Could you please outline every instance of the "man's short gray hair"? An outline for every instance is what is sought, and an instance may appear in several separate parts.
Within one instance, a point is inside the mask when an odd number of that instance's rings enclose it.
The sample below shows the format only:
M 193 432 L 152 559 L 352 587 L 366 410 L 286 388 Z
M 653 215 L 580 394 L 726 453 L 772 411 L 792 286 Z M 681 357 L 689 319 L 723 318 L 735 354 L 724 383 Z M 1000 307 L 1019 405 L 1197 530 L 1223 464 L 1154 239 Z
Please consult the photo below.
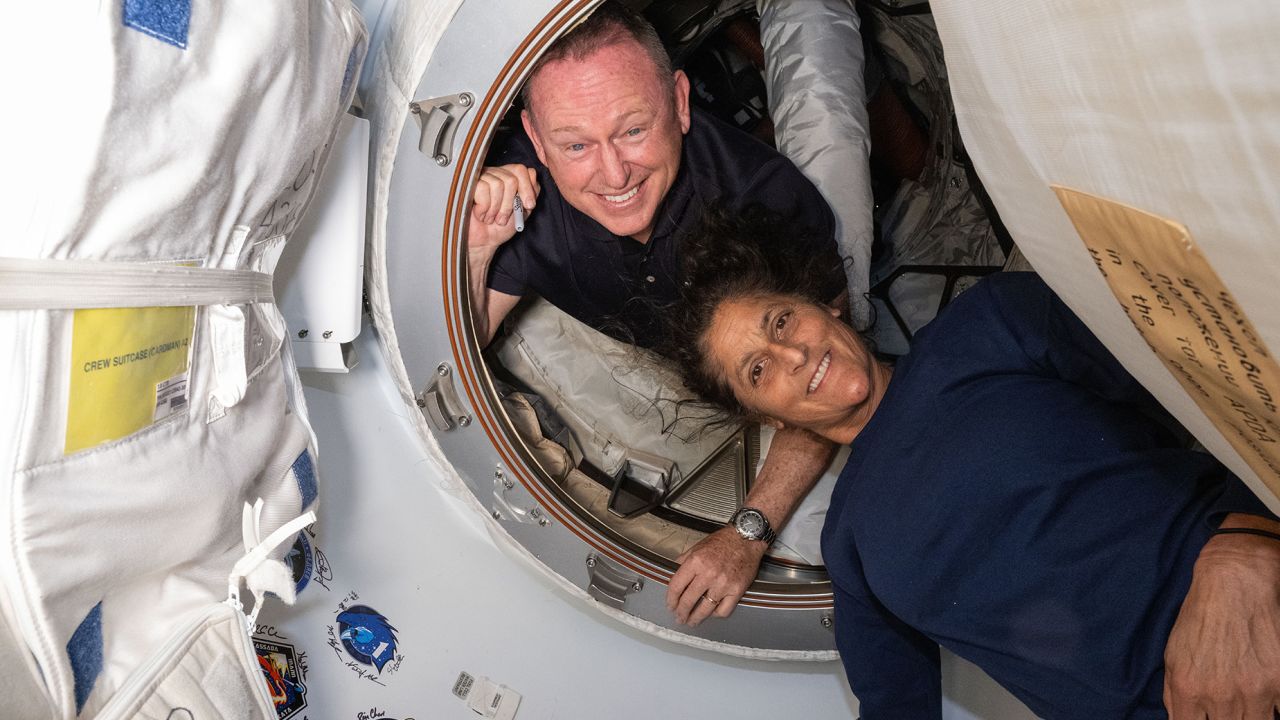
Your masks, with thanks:
M 559 39 L 538 59 L 521 91 L 521 99 L 526 109 L 532 109 L 532 81 L 543 67 L 552 62 L 566 59 L 581 60 L 601 49 L 628 38 L 637 42 L 654 63 L 660 81 L 666 90 L 672 91 L 674 87 L 673 70 L 671 60 L 661 39 L 652 25 L 641 15 L 615 0 L 606 0 L 592 15 Z

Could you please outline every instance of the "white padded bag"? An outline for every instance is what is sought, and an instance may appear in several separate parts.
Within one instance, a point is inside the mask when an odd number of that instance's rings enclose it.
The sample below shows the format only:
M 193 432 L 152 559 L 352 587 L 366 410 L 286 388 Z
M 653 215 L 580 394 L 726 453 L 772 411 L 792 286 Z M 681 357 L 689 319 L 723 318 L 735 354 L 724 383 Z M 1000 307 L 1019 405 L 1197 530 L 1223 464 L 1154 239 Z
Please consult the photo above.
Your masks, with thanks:
M 1127 367 L 1189 430 L 1277 512 L 1280 481 L 1280 370 L 1270 352 L 1280 349 L 1280 313 L 1275 312 L 1276 278 L 1280 276 L 1280 72 L 1280 5 L 1270 0 L 1086 2 L 955 0 L 931 3 L 945 52 L 958 123 L 974 165 L 1011 235 L 1029 262 Z M 1186 281 L 1211 292 L 1195 297 Z
M 349 106 L 367 42 L 363 21 L 347 0 L 111 0 L 95 3 L 52 0 L 9 7 L 10 36 L 0 51 L 9 81 L 0 180 L 0 448 L 0 664 L 5 718 L 168 717 L 182 707 L 195 717 L 274 717 L 239 607 L 228 606 L 229 580 L 259 597 L 269 590 L 288 600 L 291 590 L 279 558 L 316 502 L 315 448 L 270 284 L 275 261 L 312 194 L 340 119 Z

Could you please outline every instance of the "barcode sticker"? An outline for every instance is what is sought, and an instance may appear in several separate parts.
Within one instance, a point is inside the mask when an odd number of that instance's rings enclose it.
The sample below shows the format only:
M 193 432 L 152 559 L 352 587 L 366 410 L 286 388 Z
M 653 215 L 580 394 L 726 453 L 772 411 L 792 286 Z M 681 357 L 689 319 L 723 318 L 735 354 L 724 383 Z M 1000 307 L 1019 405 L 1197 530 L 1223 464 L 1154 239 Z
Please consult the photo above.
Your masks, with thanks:
M 453 686 L 453 694 L 467 702 L 468 708 L 478 715 L 489 720 L 513 720 L 523 697 L 517 692 L 506 686 L 494 682 L 485 677 L 476 678 L 463 671 Z
M 184 372 L 156 385 L 156 399 L 152 422 L 157 422 L 173 414 L 185 409 L 188 401 L 188 373 Z
M 453 687 L 453 694 L 462 699 L 466 699 L 470 692 L 474 684 L 474 677 L 463 671 L 459 676 Z

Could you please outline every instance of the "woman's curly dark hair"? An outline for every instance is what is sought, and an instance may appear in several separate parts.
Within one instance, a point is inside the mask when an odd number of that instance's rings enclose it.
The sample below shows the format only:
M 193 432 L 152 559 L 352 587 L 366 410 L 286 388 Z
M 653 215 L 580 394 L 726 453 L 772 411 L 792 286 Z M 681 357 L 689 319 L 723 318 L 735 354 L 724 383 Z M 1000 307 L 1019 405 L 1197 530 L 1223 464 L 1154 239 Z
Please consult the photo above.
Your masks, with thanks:
M 830 243 L 817 239 L 814 231 L 755 203 L 736 212 L 720 202 L 707 208 L 698 228 L 684 238 L 681 250 L 681 293 L 676 302 L 662 312 L 666 339 L 655 349 L 673 363 L 686 386 L 706 402 L 692 402 L 703 410 L 718 411 L 711 424 L 726 424 L 749 418 L 751 414 L 736 398 L 721 373 L 707 362 L 706 336 L 718 307 L 728 299 L 773 294 L 789 295 L 817 303 L 828 302 L 843 290 L 845 283 L 842 261 Z M 810 248 L 829 247 L 830 251 L 814 255 Z

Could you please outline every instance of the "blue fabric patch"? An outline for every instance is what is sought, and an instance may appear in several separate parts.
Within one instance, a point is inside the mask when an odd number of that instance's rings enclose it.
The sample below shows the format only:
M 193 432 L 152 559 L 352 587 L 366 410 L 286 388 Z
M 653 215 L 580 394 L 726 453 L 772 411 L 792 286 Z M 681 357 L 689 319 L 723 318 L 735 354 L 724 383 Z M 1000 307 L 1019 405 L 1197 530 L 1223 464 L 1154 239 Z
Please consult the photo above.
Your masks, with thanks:
M 103 665 L 103 640 L 101 614 L 101 601 L 91 610 L 73 634 L 67 645 L 67 651 L 74 678 L 74 692 L 78 715 L 91 692 Z
M 135 29 L 179 48 L 186 49 L 191 11 L 191 0 L 124 0 L 123 11 L 123 25 Z
M 306 509 L 317 498 L 318 492 L 316 477 L 314 467 L 308 451 L 304 450 L 297 458 L 291 467 L 298 485 L 302 500 L 302 509 Z
M 341 102 L 346 102 L 351 85 L 355 77 L 357 69 L 356 61 L 360 54 L 363 44 L 362 42 L 358 42 L 352 47 L 347 60 L 339 98 Z

